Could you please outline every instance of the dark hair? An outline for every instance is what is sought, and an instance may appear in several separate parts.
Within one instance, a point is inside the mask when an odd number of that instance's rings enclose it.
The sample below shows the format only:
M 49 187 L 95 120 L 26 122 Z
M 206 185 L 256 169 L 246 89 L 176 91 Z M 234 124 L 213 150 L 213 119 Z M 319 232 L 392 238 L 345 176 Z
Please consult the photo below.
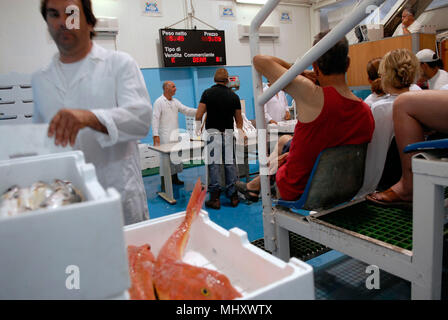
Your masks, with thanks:
M 409 6 L 406 6 L 403 10 L 403 12 L 406 11 L 413 15 L 415 18 L 416 12 L 416 11 L 413 7 Z
M 93 27 L 95 27 L 97 20 L 93 12 L 92 7 L 91 0 L 81 0 L 83 11 L 85 15 L 87 23 Z M 48 0 L 41 0 L 40 10 L 43 17 L 46 22 L 47 20 L 47 6 Z M 96 34 L 93 30 L 90 34 L 90 38 L 93 38 Z
M 380 77 L 378 72 L 380 63 L 382 59 L 380 58 L 375 58 L 371 60 L 370 60 L 367 65 L 367 70 L 368 76 L 371 81 L 373 81 L 379 78 Z
M 369 80 L 371 80 L 372 81 L 371 86 L 371 91 L 378 95 L 378 96 L 382 96 L 386 94 L 383 90 L 381 83 L 381 79 L 378 70 L 382 59 L 380 58 L 376 58 L 371 60 L 370 60 L 367 65 L 367 71 Z
M 349 44 L 347 39 L 345 36 L 340 40 L 331 48 L 323 55 L 319 58 L 316 62 L 319 68 L 324 75 L 345 74 L 349 65 L 348 50 L 349 52 Z M 320 34 L 316 35 L 313 45 L 315 45 L 330 32 L 330 30 L 319 33 Z
M 441 69 L 444 69 L 444 65 L 442 59 L 439 59 L 437 53 L 435 53 L 433 57 L 433 59 L 438 59 L 431 62 L 425 62 L 429 67 L 433 69 L 437 67 Z

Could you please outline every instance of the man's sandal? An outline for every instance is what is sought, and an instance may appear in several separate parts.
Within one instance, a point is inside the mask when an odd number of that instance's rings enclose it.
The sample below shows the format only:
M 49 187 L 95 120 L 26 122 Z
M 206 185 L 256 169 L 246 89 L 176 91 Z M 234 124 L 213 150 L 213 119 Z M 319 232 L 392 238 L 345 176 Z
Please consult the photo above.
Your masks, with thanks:
M 247 183 L 245 183 L 241 181 L 237 181 L 235 184 L 236 190 L 243 194 L 246 199 L 253 202 L 257 202 L 259 201 L 259 197 L 260 191 L 256 190 L 251 190 L 247 189 Z M 250 193 L 256 194 L 257 196 L 250 195 Z

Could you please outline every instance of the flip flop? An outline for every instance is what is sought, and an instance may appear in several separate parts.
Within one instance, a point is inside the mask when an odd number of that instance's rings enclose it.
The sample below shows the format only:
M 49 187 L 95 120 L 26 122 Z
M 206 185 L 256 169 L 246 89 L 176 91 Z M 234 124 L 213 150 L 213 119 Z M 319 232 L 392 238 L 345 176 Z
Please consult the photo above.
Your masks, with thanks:
M 388 190 L 381 192 L 375 192 L 371 194 L 366 196 L 367 200 L 385 207 L 404 207 L 408 208 L 412 207 L 412 201 L 406 201 L 400 198 L 397 193 L 390 188 Z M 378 200 L 375 196 L 379 194 L 382 199 L 383 200 Z
M 241 181 L 237 181 L 235 184 L 236 190 L 243 194 L 246 199 L 253 202 L 258 202 L 259 198 L 258 194 L 259 196 L 260 191 L 255 190 L 251 190 L 247 189 L 247 183 L 245 183 Z M 252 193 L 257 194 L 257 196 L 253 196 L 248 193 Z

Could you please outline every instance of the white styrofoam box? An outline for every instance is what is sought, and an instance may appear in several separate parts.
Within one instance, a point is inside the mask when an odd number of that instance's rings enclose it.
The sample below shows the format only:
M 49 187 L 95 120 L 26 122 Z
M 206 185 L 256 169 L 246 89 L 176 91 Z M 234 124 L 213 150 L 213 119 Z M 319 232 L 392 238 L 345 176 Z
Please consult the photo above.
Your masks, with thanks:
M 104 299 L 120 296 L 130 285 L 128 270 L 126 249 L 124 244 L 122 207 L 119 193 L 114 189 L 104 190 L 97 180 L 94 165 L 85 163 L 83 152 L 77 151 L 18 158 L 10 160 L 8 154 L 1 150 L 0 159 L 0 195 L 13 185 L 27 187 L 38 181 L 52 182 L 56 178 L 70 181 L 84 194 L 85 202 L 68 205 L 57 209 L 42 209 L 10 217 L 0 219 L 0 299 Z M 14 144 L 14 135 L 9 135 L 10 142 Z M 79 289 L 75 286 L 79 278 Z M 44 153 L 41 148 L 38 153 Z
M 4 87 L 15 86 L 15 85 L 24 86 L 28 87 L 31 86 L 31 74 L 24 74 L 20 73 L 12 72 L 11 73 L 5 74 L 0 74 L 0 88 Z
M 211 221 L 208 216 L 207 212 L 203 211 L 193 224 L 184 253 L 183 261 L 190 264 L 219 271 L 227 276 L 235 288 L 243 295 L 243 299 L 267 299 L 271 300 L 282 299 L 314 299 L 314 291 L 313 270 L 311 266 L 295 258 L 291 258 L 289 264 L 252 245 L 248 240 L 246 232 L 236 228 L 227 231 Z M 150 244 L 152 253 L 156 256 L 167 239 L 175 230 L 185 217 L 186 213 L 182 212 L 124 227 L 124 233 L 126 245 L 137 245 Z
M 64 147 L 54 145 L 54 138 L 49 139 L 47 135 L 48 129 L 48 124 L 36 124 L 8 125 L 8 121 L 5 121 L 5 125 L 0 125 L 0 137 L 7 137 L 7 144 L 6 139 L 2 141 L 0 152 L 0 160 L 6 160 L 17 157 L 21 155 L 30 156 L 71 151 L 73 150 L 70 146 Z
M 286 121 L 282 121 L 277 123 L 279 124 L 269 124 L 268 127 L 268 131 L 275 130 L 275 129 L 279 131 L 280 132 L 286 132 L 293 133 L 296 125 L 297 124 L 297 120 L 290 120 Z
M 13 96 L 13 86 L 9 86 L 7 87 L 0 87 L 0 103 L 15 102 L 15 100 Z
M 149 148 L 147 144 L 139 143 L 141 144 L 138 144 L 140 156 L 142 158 L 154 156 L 158 155 L 156 154 L 158 153 L 154 151 Z
M 12 103 L 4 103 L 0 102 L 0 113 L 4 113 L 6 115 L 17 115 L 32 114 L 34 110 L 34 104 L 31 102 L 24 103 L 21 101 L 16 102 L 12 101 L 10 102 Z
M 17 125 L 32 124 L 32 116 L 19 115 L 11 116 L 0 115 L 0 126 L 8 126 Z
M 19 102 L 32 100 L 33 98 L 32 88 L 29 86 L 23 85 L 25 86 L 19 85 L 9 85 L 7 86 L 0 86 L 0 104 L 1 102 L 10 101 Z
M 141 162 L 142 170 L 153 168 L 156 168 L 160 166 L 160 160 L 159 156 L 155 156 L 157 157 L 150 157 L 142 159 L 141 158 Z

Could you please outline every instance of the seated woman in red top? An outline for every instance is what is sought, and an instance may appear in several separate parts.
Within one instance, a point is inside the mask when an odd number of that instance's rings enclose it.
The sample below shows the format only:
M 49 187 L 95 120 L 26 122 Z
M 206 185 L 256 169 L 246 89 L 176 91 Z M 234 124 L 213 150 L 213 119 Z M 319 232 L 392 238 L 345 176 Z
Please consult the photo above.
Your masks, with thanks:
M 318 60 L 313 63 L 313 68 L 319 85 L 317 85 L 307 77 L 299 75 L 284 89 L 296 102 L 298 106 L 298 122 L 295 129 L 289 152 L 279 159 L 280 166 L 276 175 L 276 183 L 282 200 L 292 201 L 298 199 L 304 191 L 306 184 L 318 155 L 325 149 L 337 146 L 360 144 L 370 142 L 374 129 L 374 120 L 369 106 L 351 92 L 346 82 L 345 75 L 350 63 L 348 55 L 348 40 L 344 37 Z M 254 67 L 272 83 L 282 76 L 292 65 L 276 57 L 261 55 L 257 55 L 254 59 Z M 242 192 L 251 200 L 260 192 L 260 179 L 256 178 L 247 184 L 237 183 L 237 189 Z M 329 31 L 317 35 L 314 45 L 323 38 Z

